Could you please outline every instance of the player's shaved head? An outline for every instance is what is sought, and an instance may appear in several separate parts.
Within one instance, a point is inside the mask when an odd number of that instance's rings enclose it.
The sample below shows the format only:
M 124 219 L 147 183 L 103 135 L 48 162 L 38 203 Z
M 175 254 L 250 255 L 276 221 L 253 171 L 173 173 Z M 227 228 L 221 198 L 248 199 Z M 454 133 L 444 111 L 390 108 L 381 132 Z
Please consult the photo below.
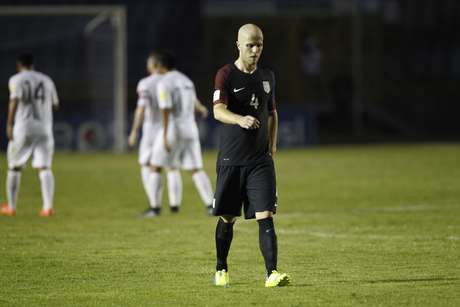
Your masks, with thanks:
M 236 63 L 241 66 L 242 71 L 254 71 L 263 49 L 263 32 L 257 25 L 248 23 L 240 27 L 238 31 L 238 39 L 236 43 L 239 51 L 239 57 Z
M 262 31 L 257 25 L 248 23 L 244 25 L 239 28 L 238 35 L 238 41 L 242 41 L 253 38 L 262 39 L 263 39 L 263 33 Z

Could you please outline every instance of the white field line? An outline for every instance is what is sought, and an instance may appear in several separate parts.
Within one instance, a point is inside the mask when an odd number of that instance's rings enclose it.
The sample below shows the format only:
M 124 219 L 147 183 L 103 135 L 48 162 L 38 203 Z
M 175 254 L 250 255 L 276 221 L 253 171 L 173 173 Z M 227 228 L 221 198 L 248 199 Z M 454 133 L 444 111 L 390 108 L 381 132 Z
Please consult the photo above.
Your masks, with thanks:
M 393 235 L 371 234 L 350 234 L 326 232 L 312 231 L 301 229 L 291 229 L 277 228 L 276 231 L 278 234 L 287 235 L 303 235 L 320 238 L 331 239 L 354 239 L 377 240 L 434 240 L 432 239 L 441 240 L 445 237 L 424 236 L 416 235 L 418 236 L 406 235 Z M 235 226 L 235 231 L 248 234 L 252 234 L 258 232 L 257 228 L 251 229 L 245 227 L 241 227 Z M 456 236 L 449 236 L 444 239 L 459 241 L 460 237 Z

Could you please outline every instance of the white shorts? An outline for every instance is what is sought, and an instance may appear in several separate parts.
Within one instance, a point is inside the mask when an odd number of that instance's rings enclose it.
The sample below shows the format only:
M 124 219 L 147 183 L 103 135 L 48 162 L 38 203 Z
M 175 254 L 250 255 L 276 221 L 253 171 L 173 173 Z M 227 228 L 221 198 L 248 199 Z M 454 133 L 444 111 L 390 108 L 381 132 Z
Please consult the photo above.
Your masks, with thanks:
M 13 134 L 14 139 L 8 143 L 7 155 L 8 165 L 10 169 L 16 168 L 24 166 L 33 154 L 32 168 L 49 168 L 51 167 L 54 150 L 54 139 L 52 135 L 35 135 L 17 134 Z
M 180 153 L 179 148 L 180 143 L 178 139 L 176 129 L 171 125 L 168 132 L 168 141 L 171 147 L 172 148 L 170 152 L 167 152 L 164 145 L 163 130 L 159 130 L 156 138 L 154 138 L 153 143 L 150 161 L 150 165 L 159 167 L 168 168 L 180 168 L 179 153 Z
M 150 162 L 152 155 L 153 148 L 154 142 L 155 139 L 158 134 L 158 131 L 153 130 L 149 132 L 144 131 L 140 142 L 139 149 L 139 158 L 138 160 L 140 165 L 148 165 Z
M 179 152 L 180 150 L 179 157 L 181 169 L 185 170 L 202 169 L 203 167 L 202 155 L 200 141 L 197 137 L 193 139 L 189 139 L 181 140 L 180 145 Z

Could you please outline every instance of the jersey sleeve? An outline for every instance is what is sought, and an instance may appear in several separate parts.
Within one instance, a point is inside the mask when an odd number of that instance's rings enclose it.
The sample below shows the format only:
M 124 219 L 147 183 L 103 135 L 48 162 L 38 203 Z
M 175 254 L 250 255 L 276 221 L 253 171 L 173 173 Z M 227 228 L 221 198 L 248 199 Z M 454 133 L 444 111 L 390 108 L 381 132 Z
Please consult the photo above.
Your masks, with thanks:
M 273 72 L 271 72 L 271 91 L 267 106 L 269 113 L 276 111 L 276 107 L 275 92 L 276 85 L 275 76 Z
M 10 78 L 9 83 L 9 90 L 10 94 L 9 96 L 10 100 L 17 99 L 21 99 L 22 97 L 22 88 L 16 78 L 12 77 L 14 78 Z
M 172 102 L 171 92 L 169 88 L 165 82 L 162 81 L 158 83 L 157 92 L 157 97 L 160 110 L 161 109 L 170 109 L 173 107 Z
M 137 105 L 139 107 L 145 107 L 151 99 L 150 94 L 145 83 L 142 80 L 138 82 L 137 91 L 138 96 Z
M 220 69 L 219 70 L 216 75 L 215 80 L 215 84 L 214 88 L 215 88 L 213 96 L 213 104 L 221 103 L 228 104 L 228 82 L 230 70 L 228 66 L 228 65 Z

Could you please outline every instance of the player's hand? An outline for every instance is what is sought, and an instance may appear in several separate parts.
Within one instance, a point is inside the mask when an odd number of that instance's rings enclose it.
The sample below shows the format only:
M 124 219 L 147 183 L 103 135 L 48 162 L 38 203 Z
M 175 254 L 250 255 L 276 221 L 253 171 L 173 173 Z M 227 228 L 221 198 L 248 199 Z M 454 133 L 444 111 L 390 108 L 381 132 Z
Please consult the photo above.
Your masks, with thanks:
M 8 140 L 12 141 L 13 139 L 13 125 L 8 124 L 7 126 L 7 130 L 6 132 L 8 139 Z
M 255 118 L 255 117 L 248 115 L 246 116 L 244 116 L 239 119 L 238 124 L 241 128 L 250 130 L 259 128 L 260 126 L 260 121 Z
M 129 136 L 128 139 L 128 144 L 130 147 L 134 147 L 136 145 L 138 137 L 138 133 L 134 131 L 132 131 Z

